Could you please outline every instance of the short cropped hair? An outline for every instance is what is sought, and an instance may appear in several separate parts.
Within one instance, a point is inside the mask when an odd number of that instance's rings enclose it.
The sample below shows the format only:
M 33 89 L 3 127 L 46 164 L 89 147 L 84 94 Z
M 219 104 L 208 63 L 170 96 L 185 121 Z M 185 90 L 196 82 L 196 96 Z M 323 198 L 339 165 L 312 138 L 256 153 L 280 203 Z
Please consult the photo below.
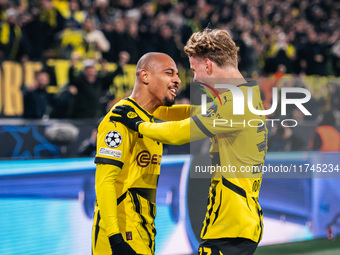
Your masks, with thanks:
M 237 67 L 237 52 L 238 48 L 235 43 L 231 38 L 228 32 L 224 30 L 218 29 L 214 29 L 206 28 L 201 32 L 197 32 L 192 35 L 184 48 L 184 52 L 189 56 L 196 55 L 203 58 L 207 58 L 216 63 L 220 67 L 230 66 Z

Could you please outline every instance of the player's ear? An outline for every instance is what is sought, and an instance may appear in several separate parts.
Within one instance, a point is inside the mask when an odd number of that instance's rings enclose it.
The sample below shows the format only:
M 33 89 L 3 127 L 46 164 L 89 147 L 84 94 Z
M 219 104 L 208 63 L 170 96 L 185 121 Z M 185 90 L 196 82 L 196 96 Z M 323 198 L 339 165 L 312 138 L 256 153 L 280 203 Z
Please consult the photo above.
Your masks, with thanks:
M 212 61 L 210 59 L 206 58 L 204 60 L 204 66 L 205 70 L 209 76 L 210 74 L 211 76 L 212 70 Z
M 149 82 L 149 77 L 148 72 L 144 69 L 142 69 L 139 73 L 139 77 L 141 81 L 145 84 L 148 84 Z

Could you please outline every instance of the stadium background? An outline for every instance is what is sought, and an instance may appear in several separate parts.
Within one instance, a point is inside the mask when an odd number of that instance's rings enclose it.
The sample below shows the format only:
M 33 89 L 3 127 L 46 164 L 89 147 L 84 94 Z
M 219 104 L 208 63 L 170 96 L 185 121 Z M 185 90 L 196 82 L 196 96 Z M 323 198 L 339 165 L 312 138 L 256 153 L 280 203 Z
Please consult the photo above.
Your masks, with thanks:
M 83 119 L 77 120 L 48 118 L 30 119 L 21 118 L 24 112 L 23 89 L 33 83 L 35 72 L 44 69 L 50 74 L 51 82 L 47 89 L 48 93 L 58 96 L 68 84 L 67 72 L 70 64 L 70 48 L 62 44 L 62 38 L 68 38 L 70 28 L 82 32 L 84 20 L 91 15 L 97 19 L 97 28 L 104 32 L 112 46 L 109 52 L 98 52 L 110 62 L 109 70 L 116 70 L 119 52 L 126 51 L 130 54 L 130 62 L 123 68 L 124 72 L 112 81 L 110 92 L 116 100 L 126 95 L 133 86 L 135 62 L 144 51 L 164 51 L 175 59 L 179 67 L 183 90 L 180 99 L 185 99 L 191 76 L 187 60 L 181 49 L 190 34 L 207 26 L 224 28 L 230 32 L 240 48 L 240 70 L 248 77 L 264 79 L 262 90 L 267 101 L 269 88 L 284 86 L 285 77 L 296 86 L 301 86 L 301 77 L 304 86 L 312 92 L 313 119 L 302 118 L 298 113 L 292 113 L 300 121 L 289 141 L 271 144 L 265 164 L 339 163 L 339 153 L 308 152 L 310 139 L 318 123 L 320 114 L 326 109 L 334 110 L 339 127 L 340 92 L 338 76 L 340 72 L 339 20 L 340 6 L 337 1 L 254 1 L 101 1 L 24 1 L 1 1 L 0 72 L 0 202 L 3 213 L 1 217 L 0 254 L 90 254 L 90 241 L 92 209 L 94 197 L 93 187 L 95 166 L 91 157 L 80 157 L 79 145 L 90 136 L 97 123 L 97 119 Z M 339 254 L 340 246 L 338 238 L 340 210 L 339 174 L 335 173 L 329 178 L 290 178 L 264 179 L 260 197 L 265 219 L 265 234 L 257 254 Z M 189 146 L 166 146 L 157 198 L 158 213 L 157 220 L 157 254 L 191 254 L 197 249 L 197 237 L 204 214 L 209 180 L 189 178 L 190 152 Z M 17 16 L 16 31 L 22 31 L 6 42 L 8 18 Z M 53 6 L 51 13 L 60 13 L 61 19 L 44 21 L 45 2 L 51 2 Z M 89 44 L 76 51 L 85 59 L 97 54 L 98 50 L 91 51 Z M 72 2 L 80 4 L 76 12 L 70 12 Z M 83 67 L 81 59 L 76 66 L 80 71 Z M 133 27 L 137 23 L 137 37 Z M 20 43 L 18 49 L 15 37 Z

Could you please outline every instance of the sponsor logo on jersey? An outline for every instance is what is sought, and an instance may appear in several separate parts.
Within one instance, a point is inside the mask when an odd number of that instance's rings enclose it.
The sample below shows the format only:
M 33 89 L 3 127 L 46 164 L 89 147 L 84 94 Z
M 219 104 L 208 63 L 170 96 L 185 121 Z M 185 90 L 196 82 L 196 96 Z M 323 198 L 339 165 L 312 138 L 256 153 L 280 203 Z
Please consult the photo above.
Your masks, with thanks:
M 120 133 L 116 131 L 111 131 L 107 133 L 105 137 L 105 141 L 106 145 L 112 148 L 115 148 L 119 146 L 122 142 L 122 137 Z
M 113 157 L 117 158 L 121 158 L 122 152 L 118 150 L 111 149 L 102 147 L 100 147 L 99 152 L 100 155 L 104 155 Z
M 142 167 L 146 167 L 150 165 L 151 164 L 156 165 L 160 165 L 162 156 L 157 154 L 155 154 L 151 155 L 149 151 L 144 150 L 144 151 L 139 152 L 136 158 L 138 166 Z

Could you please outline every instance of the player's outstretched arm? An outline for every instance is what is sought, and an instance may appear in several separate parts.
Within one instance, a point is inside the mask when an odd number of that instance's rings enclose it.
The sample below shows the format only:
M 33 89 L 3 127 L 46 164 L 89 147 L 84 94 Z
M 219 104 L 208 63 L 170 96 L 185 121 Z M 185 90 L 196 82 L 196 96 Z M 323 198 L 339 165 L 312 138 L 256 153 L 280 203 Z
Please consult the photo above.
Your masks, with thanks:
M 201 106 L 193 105 L 186 105 L 182 104 L 180 105 L 176 105 L 169 107 L 165 106 L 161 106 L 157 108 L 157 109 L 153 114 L 154 117 L 161 120 L 166 121 L 176 121 L 183 120 L 192 116 L 200 113 L 201 109 Z
M 142 123 L 139 127 L 139 133 L 152 139 L 161 142 L 165 144 L 180 145 L 190 142 L 190 118 L 179 121 L 172 121 L 160 123 L 154 123 L 146 122 Z
M 182 104 L 180 105 L 176 105 L 169 107 L 165 106 L 161 106 L 157 108 L 157 109 L 153 114 L 154 117 L 161 120 L 168 121 L 176 121 L 185 119 L 190 117 L 190 105 L 186 105 Z
M 133 130 L 139 132 L 139 133 L 157 141 L 167 144 L 179 145 L 198 140 L 208 136 L 198 129 L 192 118 L 188 118 L 180 121 L 172 121 L 161 123 L 156 123 L 144 122 L 137 114 L 132 107 L 123 105 L 125 106 L 119 106 L 111 111 L 115 114 L 109 118 L 111 120 L 120 122 L 128 127 Z M 190 123 L 193 123 L 192 127 L 190 129 Z

